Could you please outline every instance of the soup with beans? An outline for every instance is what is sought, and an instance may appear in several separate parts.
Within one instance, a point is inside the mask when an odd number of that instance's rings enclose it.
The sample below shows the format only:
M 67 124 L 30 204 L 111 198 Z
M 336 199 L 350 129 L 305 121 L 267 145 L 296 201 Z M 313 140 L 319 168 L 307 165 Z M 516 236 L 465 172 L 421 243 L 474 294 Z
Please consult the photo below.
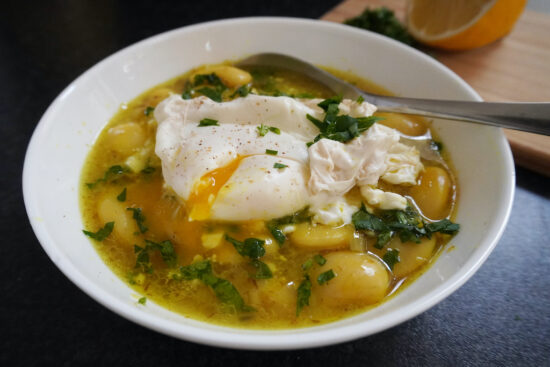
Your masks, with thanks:
M 146 308 L 150 301 L 194 319 L 229 326 L 248 328 L 286 328 L 305 327 L 341 319 L 376 306 L 419 276 L 460 228 L 452 220 L 459 190 L 441 142 L 431 141 L 433 159 L 428 159 L 416 148 L 408 145 L 402 136 L 427 136 L 431 125 L 421 118 L 390 113 L 379 113 L 362 100 L 343 100 L 316 82 L 294 72 L 268 68 L 239 69 L 228 63 L 202 66 L 151 89 L 121 107 L 94 142 L 83 169 L 80 192 L 84 231 L 108 266 L 136 292 L 136 301 Z M 348 73 L 329 71 L 371 92 L 388 93 L 381 88 Z

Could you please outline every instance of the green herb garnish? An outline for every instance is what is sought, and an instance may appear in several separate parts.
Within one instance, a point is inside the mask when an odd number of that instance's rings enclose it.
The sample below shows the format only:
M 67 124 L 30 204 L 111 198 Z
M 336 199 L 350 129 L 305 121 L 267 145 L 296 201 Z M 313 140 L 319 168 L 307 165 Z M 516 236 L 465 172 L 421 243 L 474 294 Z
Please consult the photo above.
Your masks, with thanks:
M 264 263 L 258 259 L 265 255 L 265 241 L 255 238 L 248 238 L 243 241 L 237 240 L 231 237 L 226 234 L 225 239 L 232 244 L 240 255 L 252 259 L 251 265 L 257 269 L 256 273 L 252 277 L 256 279 L 266 279 L 272 277 L 272 273 L 268 266 Z
M 149 251 L 146 246 L 142 247 L 138 246 L 139 245 L 134 245 L 134 252 L 136 255 L 136 261 L 135 268 L 140 270 L 145 273 L 151 274 L 153 271 L 152 265 L 150 261 Z
M 270 126 L 267 126 L 263 124 L 261 124 L 261 125 L 257 127 L 259 135 L 263 137 L 264 136 L 269 132 L 272 132 L 278 135 L 281 133 L 279 128 Z
M 163 241 L 159 243 L 154 242 L 149 240 L 145 240 L 146 244 L 146 248 L 149 250 L 155 250 L 159 251 L 163 260 L 168 266 L 173 267 L 177 264 L 177 255 L 174 248 L 173 244 L 168 240 Z
M 408 32 L 406 29 L 394 15 L 393 11 L 383 7 L 372 10 L 368 8 L 365 9 L 363 13 L 356 17 L 348 19 L 344 22 L 345 24 L 375 32 L 384 35 L 411 46 L 415 46 L 416 42 Z
M 309 299 L 311 295 L 311 289 L 312 285 L 308 273 L 313 266 L 316 262 L 320 267 L 326 263 L 326 259 L 320 254 L 316 254 L 304 262 L 301 267 L 305 273 L 304 279 L 299 286 L 298 291 L 297 305 L 296 314 L 298 317 L 302 309 L 302 308 L 309 305 Z M 319 284 L 323 284 L 334 277 L 332 270 L 330 270 L 319 275 L 317 280 Z M 332 273 L 332 276 L 329 274 Z
M 321 255 L 317 254 L 312 257 L 302 264 L 302 269 L 306 272 L 310 270 L 312 266 L 316 263 L 320 266 L 324 265 L 326 263 L 326 259 Z
M 390 242 L 392 236 L 392 232 L 390 230 L 386 230 L 379 233 L 377 240 L 374 246 L 374 247 L 378 249 L 382 249 L 384 246 Z
M 322 285 L 326 283 L 335 277 L 335 275 L 332 269 L 329 270 L 322 273 L 317 277 L 317 281 L 319 285 Z
M 364 102 L 365 100 L 363 96 L 364 95 L 360 95 L 356 100 L 357 103 L 359 104 Z
M 278 135 L 280 135 L 281 132 L 279 128 L 271 126 L 269 127 L 269 131 L 274 133 Z
M 101 242 L 102 241 L 111 234 L 112 231 L 114 227 L 114 222 L 107 222 L 104 226 L 104 227 L 100 229 L 96 232 L 91 232 L 83 229 L 83 233 L 93 239 Z
M 138 301 L 139 304 L 144 305 L 146 304 L 147 298 L 145 297 L 141 297 Z
M 240 255 L 253 259 L 257 259 L 261 257 L 266 253 L 264 247 L 265 241 L 255 238 L 247 238 L 242 242 L 235 239 L 231 237 L 226 234 L 225 238 L 228 242 L 232 243 L 235 248 Z
M 151 274 L 153 271 L 152 265 L 150 261 L 150 254 L 154 251 L 159 251 L 162 258 L 166 265 L 170 267 L 176 266 L 177 262 L 177 255 L 174 248 L 172 243 L 168 240 L 157 243 L 149 240 L 145 240 L 145 246 L 141 247 L 137 245 L 134 245 L 134 252 L 136 255 L 136 261 L 135 268 L 140 268 L 143 272 Z
M 279 163 L 274 163 L 274 164 L 273 168 L 280 169 L 282 169 L 288 167 L 287 165 Z
M 357 212 L 352 215 L 352 221 L 354 225 L 357 230 L 364 230 L 378 232 L 387 231 L 388 229 L 387 225 L 379 218 L 369 213 L 366 209 L 364 205 L 362 205 L 361 209 Z
M 282 230 L 275 225 L 270 225 L 268 222 L 267 226 L 274 238 L 278 243 L 280 245 L 284 244 L 286 237 Z
M 145 108 L 144 113 L 147 117 L 148 116 L 153 112 L 155 108 L 150 106 L 149 106 Z
M 321 255 L 319 254 L 315 254 L 317 255 L 314 255 L 313 259 L 317 264 L 321 266 L 325 264 L 326 263 L 326 259 Z
M 279 245 L 283 245 L 286 239 L 286 237 L 280 227 L 285 225 L 294 224 L 306 221 L 310 218 L 308 207 L 307 207 L 291 215 L 276 219 L 270 221 L 266 223 L 268 229 L 279 244 Z
M 191 90 L 185 90 L 182 94 L 181 96 L 183 100 L 184 99 L 187 100 L 192 99 Z
M 211 99 L 217 102 L 222 102 L 222 94 L 227 88 L 220 79 L 214 72 L 210 74 L 201 74 L 195 75 L 194 80 L 194 86 L 209 85 L 195 90 L 196 92 L 206 96 Z M 190 91 L 189 94 L 190 97 Z
M 380 215 L 375 215 L 368 212 L 363 204 L 361 209 L 352 215 L 352 221 L 356 229 L 370 232 L 377 236 L 375 248 L 381 249 L 397 234 L 402 242 L 414 242 L 419 243 L 423 237 L 431 238 L 432 234 L 437 232 L 452 235 L 456 234 L 460 230 L 460 225 L 452 222 L 447 219 L 431 223 L 426 223 L 419 214 L 413 208 L 409 206 L 404 210 L 392 210 L 380 211 Z
M 249 312 L 255 310 L 246 304 L 236 288 L 234 287 L 232 283 L 225 279 L 219 278 L 213 273 L 211 262 L 208 260 L 204 260 L 185 266 L 180 267 L 180 273 L 173 276 L 173 279 L 178 280 L 191 280 L 198 279 L 213 290 L 216 296 L 221 302 L 234 306 L 237 311 Z
M 86 186 L 91 189 L 95 188 L 99 183 L 104 183 L 110 181 L 116 176 L 124 174 L 128 172 L 129 172 L 129 170 L 119 165 L 115 165 L 110 167 L 109 167 L 105 173 L 104 172 L 104 177 L 98 179 L 94 182 L 90 183 L 86 183 Z
M 269 127 L 265 125 L 261 124 L 261 125 L 257 127 L 258 133 L 259 135 L 263 137 L 264 136 L 269 132 Z
M 198 126 L 200 127 L 209 126 L 219 126 L 218 121 L 219 120 L 216 120 L 208 118 L 205 118 L 200 121 Z
M 254 274 L 253 278 L 258 279 L 267 279 L 272 278 L 272 273 L 268 265 L 263 262 L 259 260 L 256 259 L 251 262 L 251 265 L 257 269 L 256 273 Z
M 127 201 L 126 200 L 127 189 L 126 186 L 118 196 L 117 195 L 117 200 L 121 202 Z
M 437 232 L 445 234 L 454 235 L 460 230 L 460 225 L 456 223 L 454 223 L 447 219 L 443 219 L 443 220 L 436 222 L 430 223 L 425 225 L 425 227 L 428 232 L 429 233 L 433 233 Z
M 307 119 L 311 122 L 320 130 L 320 134 L 316 136 L 313 142 L 308 143 L 308 147 L 323 138 L 334 140 L 345 143 L 358 136 L 372 126 L 377 121 L 384 119 L 376 116 L 362 117 L 355 118 L 348 115 L 338 115 L 339 111 L 339 105 L 343 98 L 339 96 L 324 100 L 317 105 L 325 111 L 323 122 L 308 114 L 306 115 Z
M 147 232 L 148 228 L 144 225 L 146 218 L 143 214 L 141 208 L 127 208 L 128 211 L 132 211 L 133 213 L 133 218 L 136 222 L 139 228 L 140 233 L 143 233 Z
M 388 249 L 384 255 L 382 259 L 388 266 L 392 271 L 394 269 L 393 268 L 395 264 L 400 262 L 399 251 L 400 250 L 394 249 Z
M 196 92 L 201 94 L 211 99 L 216 102 L 222 102 L 222 93 L 223 91 L 209 87 L 202 87 L 204 88 L 197 89 Z
M 234 97 L 238 95 L 241 97 L 243 97 L 247 96 L 250 92 L 250 88 L 246 85 L 243 85 L 236 89 L 236 91 L 230 96 L 233 97 Z
M 309 271 L 313 265 L 313 258 L 311 258 L 307 260 L 301 266 L 304 271 Z
M 311 289 L 312 285 L 308 275 L 306 275 L 303 280 L 300 284 L 297 291 L 297 301 L 296 316 L 300 315 L 302 308 L 309 305 L 309 301 L 311 294 Z
M 274 150 L 266 149 L 265 153 L 271 155 L 277 155 L 278 153 L 278 151 Z
M 214 73 L 209 73 L 211 74 L 199 74 L 195 75 L 194 80 L 194 84 L 195 86 L 207 84 L 213 86 L 226 88 L 225 86 L 219 77 Z

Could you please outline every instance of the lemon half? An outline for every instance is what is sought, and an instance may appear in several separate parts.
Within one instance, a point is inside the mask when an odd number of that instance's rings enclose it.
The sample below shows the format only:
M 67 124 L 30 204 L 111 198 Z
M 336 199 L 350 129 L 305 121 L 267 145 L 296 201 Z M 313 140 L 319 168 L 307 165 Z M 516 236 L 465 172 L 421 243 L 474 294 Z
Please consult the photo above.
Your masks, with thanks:
M 407 17 L 408 31 L 420 42 L 431 46 L 451 50 L 464 50 L 484 46 L 508 34 L 521 14 L 526 4 L 526 0 L 409 0 L 407 10 Z

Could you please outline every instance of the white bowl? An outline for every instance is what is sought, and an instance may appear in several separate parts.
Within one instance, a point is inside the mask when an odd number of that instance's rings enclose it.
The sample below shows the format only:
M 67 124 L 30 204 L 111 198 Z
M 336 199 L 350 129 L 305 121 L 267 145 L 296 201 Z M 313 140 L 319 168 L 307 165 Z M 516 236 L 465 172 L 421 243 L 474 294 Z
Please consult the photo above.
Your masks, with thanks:
M 146 307 L 137 305 L 135 293 L 105 265 L 81 230 L 83 225 L 79 208 L 79 177 L 84 160 L 98 134 L 123 102 L 129 101 L 147 89 L 201 64 L 241 58 L 259 52 L 280 52 L 306 59 L 313 63 L 351 71 L 404 96 L 449 99 L 480 100 L 478 94 L 455 74 L 429 56 L 382 36 L 342 25 L 320 21 L 286 18 L 240 18 L 206 23 L 183 28 L 150 38 L 116 53 L 93 67 L 68 86 L 50 106 L 35 130 L 26 155 L 23 177 L 24 198 L 29 218 L 38 239 L 51 259 L 63 273 L 85 292 L 111 310 L 139 324 L 178 338 L 211 345 L 247 349 L 288 349 L 320 346 L 347 341 L 378 332 L 398 324 L 430 308 L 466 282 L 486 259 L 502 234 L 510 212 L 514 190 L 513 161 L 509 147 L 500 129 L 471 124 L 437 121 L 434 126 L 451 155 L 458 174 L 460 193 L 457 220 L 462 230 L 452 241 L 455 249 L 443 253 L 429 270 L 405 290 L 373 310 L 336 322 L 309 328 L 282 330 L 251 330 L 223 327 L 189 319 L 149 302 Z

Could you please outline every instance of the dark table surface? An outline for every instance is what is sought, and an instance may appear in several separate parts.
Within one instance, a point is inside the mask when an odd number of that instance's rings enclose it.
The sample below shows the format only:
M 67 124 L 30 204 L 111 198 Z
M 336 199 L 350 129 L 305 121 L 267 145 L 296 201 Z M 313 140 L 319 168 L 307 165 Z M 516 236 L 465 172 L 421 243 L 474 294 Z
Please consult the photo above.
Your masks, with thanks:
M 295 0 L 222 2 L 206 1 L 189 2 L 137 1 L 12 1 L 3 3 L 0 24 L 0 134 L 2 138 L 3 163 L 0 177 L 0 221 L 2 240 L 0 250 L 0 365 L 135 365 L 154 366 L 176 364 L 183 366 L 230 365 L 284 366 L 289 365 L 425 365 L 472 366 L 485 365 L 550 366 L 550 240 L 546 232 L 550 229 L 550 179 L 517 167 L 517 190 L 511 217 L 501 241 L 482 268 L 460 289 L 435 307 L 413 319 L 376 335 L 339 345 L 317 349 L 282 352 L 251 352 L 213 348 L 174 339 L 136 325 L 102 307 L 82 292 L 58 271 L 40 246 L 29 225 L 22 200 L 21 177 L 25 150 L 33 130 L 46 108 L 68 83 L 101 59 L 132 43 L 167 30 L 207 20 L 254 15 L 271 15 L 318 18 L 339 1 Z

